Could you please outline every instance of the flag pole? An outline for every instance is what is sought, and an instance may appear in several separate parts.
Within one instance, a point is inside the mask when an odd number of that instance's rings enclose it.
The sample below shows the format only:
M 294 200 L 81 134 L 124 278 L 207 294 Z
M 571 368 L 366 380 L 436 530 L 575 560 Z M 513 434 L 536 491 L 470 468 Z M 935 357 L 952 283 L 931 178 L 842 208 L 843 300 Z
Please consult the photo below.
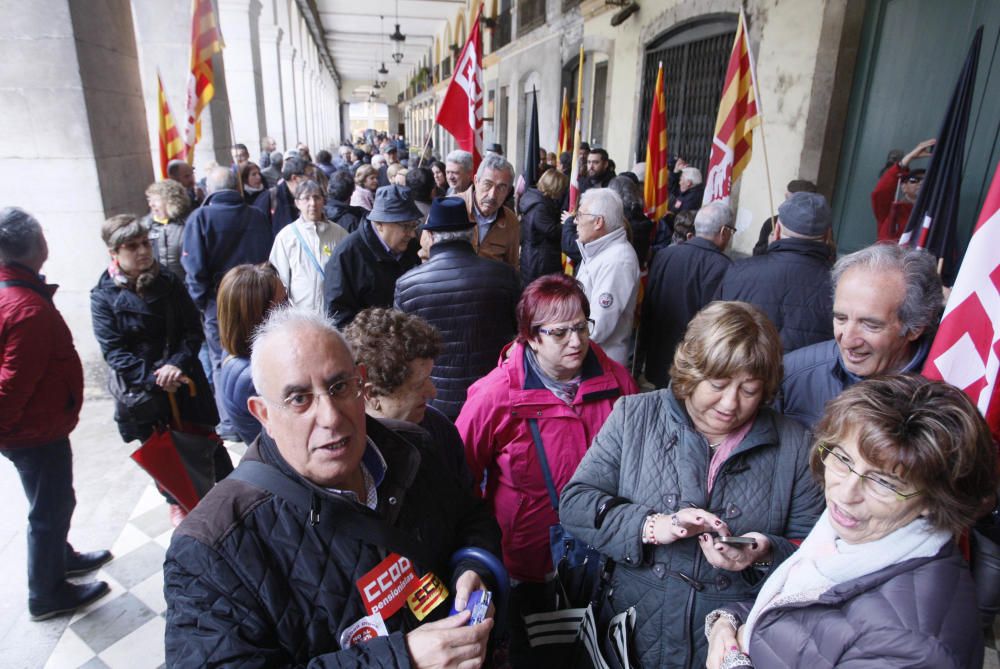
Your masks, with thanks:
M 427 133 L 426 139 L 423 145 L 420 156 L 418 160 L 417 168 L 420 168 L 422 165 L 423 158 L 426 153 L 430 143 L 433 130 L 435 123 Z
M 775 213 L 772 183 L 768 157 L 764 127 L 765 123 L 765 117 L 763 113 L 761 99 L 757 82 L 755 65 L 749 38 L 749 33 L 744 8 L 741 6 L 740 17 L 745 37 L 746 35 L 747 51 L 751 80 L 755 98 L 757 113 L 760 117 L 759 127 L 761 135 L 761 143 L 764 159 L 765 172 L 769 202 L 769 218 L 774 219 Z

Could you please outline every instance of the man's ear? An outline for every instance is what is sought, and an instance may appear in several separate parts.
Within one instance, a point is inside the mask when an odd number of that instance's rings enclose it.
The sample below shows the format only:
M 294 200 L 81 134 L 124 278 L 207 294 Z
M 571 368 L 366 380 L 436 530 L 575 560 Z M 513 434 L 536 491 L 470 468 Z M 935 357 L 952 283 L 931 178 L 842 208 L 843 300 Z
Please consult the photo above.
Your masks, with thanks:
M 259 396 L 250 396 L 247 401 L 247 407 L 252 416 L 257 419 L 265 430 L 267 430 L 269 419 L 268 413 L 269 409 L 265 400 Z

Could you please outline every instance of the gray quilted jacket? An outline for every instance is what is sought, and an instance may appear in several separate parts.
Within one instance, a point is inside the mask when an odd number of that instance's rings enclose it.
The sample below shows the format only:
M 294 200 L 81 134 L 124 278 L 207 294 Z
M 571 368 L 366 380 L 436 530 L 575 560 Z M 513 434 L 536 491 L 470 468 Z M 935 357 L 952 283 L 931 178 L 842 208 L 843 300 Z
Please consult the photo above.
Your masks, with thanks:
M 790 539 L 800 540 L 808 534 L 822 510 L 824 498 L 808 472 L 809 441 L 802 426 L 762 407 L 749 433 L 722 466 L 711 493 L 706 490 L 710 452 L 709 444 L 694 428 L 682 405 L 669 389 L 620 399 L 561 496 L 560 520 L 574 534 L 617 562 L 608 599 L 615 612 L 636 606 L 637 620 L 634 642 L 643 668 L 703 668 L 707 649 L 703 629 L 704 615 L 717 608 L 753 601 L 767 570 L 752 567 L 737 573 L 714 568 L 705 560 L 695 537 L 664 546 L 643 546 L 640 533 L 645 517 L 654 512 L 670 513 L 689 505 L 706 509 L 722 517 L 735 535 L 755 531 L 768 535 L 773 547 L 774 565 L 784 560 L 795 548 Z M 617 495 L 631 501 L 608 512 L 600 531 L 594 528 L 595 515 L 603 503 Z
M 984 644 L 980 628 L 973 583 L 969 570 L 954 544 L 949 543 L 934 557 L 908 560 L 875 573 L 836 586 L 814 601 L 779 606 L 761 615 L 750 643 L 750 654 L 755 666 L 764 669 L 792 667 L 858 669 L 893 669 L 902 668 L 949 669 L 978 668 L 983 666 Z M 732 611 L 742 619 L 749 611 L 749 606 Z

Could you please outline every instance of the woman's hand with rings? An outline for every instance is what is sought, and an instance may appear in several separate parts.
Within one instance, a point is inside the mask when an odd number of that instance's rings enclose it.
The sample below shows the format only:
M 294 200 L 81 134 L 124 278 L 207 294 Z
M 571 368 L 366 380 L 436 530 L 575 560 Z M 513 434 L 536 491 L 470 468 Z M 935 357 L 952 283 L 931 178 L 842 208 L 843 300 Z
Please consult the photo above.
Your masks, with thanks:
M 718 541 L 718 538 L 706 533 L 699 536 L 699 545 L 708 562 L 714 567 L 735 572 L 744 570 L 756 562 L 769 561 L 771 553 L 771 548 L 769 540 L 765 535 L 757 532 L 752 532 L 741 535 L 755 540 L 754 544 L 741 546 L 724 544 Z
M 654 527 L 654 536 L 657 544 L 668 544 L 678 540 L 693 537 L 705 532 L 714 533 L 727 537 L 730 533 L 728 526 L 714 514 L 699 508 L 684 508 L 668 516 L 660 516 Z

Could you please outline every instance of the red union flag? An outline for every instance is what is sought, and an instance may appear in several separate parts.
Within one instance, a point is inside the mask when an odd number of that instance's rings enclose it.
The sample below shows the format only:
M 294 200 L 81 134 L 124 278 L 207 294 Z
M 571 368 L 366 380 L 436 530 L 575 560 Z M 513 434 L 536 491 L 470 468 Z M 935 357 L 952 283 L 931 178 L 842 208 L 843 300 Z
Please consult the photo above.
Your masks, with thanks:
M 184 134 L 188 162 L 193 162 L 194 148 L 201 135 L 199 117 L 214 95 L 214 74 L 212 62 L 212 56 L 222 50 L 222 41 L 218 30 L 211 0 L 192 0 L 192 38 L 190 72 L 188 80 Z
M 482 5 L 480 5 L 471 33 L 459 57 L 450 83 L 436 118 L 435 122 L 449 132 L 455 139 L 460 148 L 473 154 L 473 170 L 477 170 L 483 154 L 483 87 L 480 17 L 482 13 Z
M 1000 165 L 998 165 L 973 234 L 947 304 L 941 324 L 932 345 L 923 373 L 928 378 L 943 380 L 963 390 L 972 399 L 987 420 L 994 438 L 1000 441 L 1000 393 L 997 389 L 998 373 L 1000 366 Z
M 741 176 L 750 160 L 752 148 L 752 130 L 762 122 L 757 109 L 755 76 L 746 31 L 745 18 L 742 10 L 726 74 L 723 92 L 720 102 L 708 171 L 705 177 L 704 205 L 719 200 L 728 202 L 733 182 Z

